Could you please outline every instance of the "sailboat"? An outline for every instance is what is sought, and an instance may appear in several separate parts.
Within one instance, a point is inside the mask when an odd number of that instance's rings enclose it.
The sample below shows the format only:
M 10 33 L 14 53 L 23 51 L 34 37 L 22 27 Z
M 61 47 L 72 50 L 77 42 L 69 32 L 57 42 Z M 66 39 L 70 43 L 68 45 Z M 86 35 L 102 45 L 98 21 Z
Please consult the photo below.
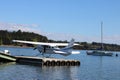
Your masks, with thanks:
M 102 29 L 103 22 L 101 22 L 101 50 L 97 50 L 89 51 L 86 52 L 88 56 L 89 55 L 102 56 L 112 56 L 114 54 L 112 52 L 104 51 L 103 46 L 103 30 L 102 32 L 103 27 Z

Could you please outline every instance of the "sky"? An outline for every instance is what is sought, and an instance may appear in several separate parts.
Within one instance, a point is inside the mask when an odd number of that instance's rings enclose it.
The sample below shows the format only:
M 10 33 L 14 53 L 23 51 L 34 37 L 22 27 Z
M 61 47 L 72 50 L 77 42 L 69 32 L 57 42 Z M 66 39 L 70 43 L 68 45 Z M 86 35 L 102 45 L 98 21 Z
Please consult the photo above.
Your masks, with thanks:
M 120 44 L 120 18 L 120 0 L 0 0 L 0 30 L 16 30 L 20 29 L 23 31 L 30 31 L 44 35 L 48 37 L 48 39 L 59 40 L 69 40 L 72 38 L 79 42 L 100 42 L 101 40 L 101 22 L 103 22 L 103 42 L 105 43 L 116 44 Z

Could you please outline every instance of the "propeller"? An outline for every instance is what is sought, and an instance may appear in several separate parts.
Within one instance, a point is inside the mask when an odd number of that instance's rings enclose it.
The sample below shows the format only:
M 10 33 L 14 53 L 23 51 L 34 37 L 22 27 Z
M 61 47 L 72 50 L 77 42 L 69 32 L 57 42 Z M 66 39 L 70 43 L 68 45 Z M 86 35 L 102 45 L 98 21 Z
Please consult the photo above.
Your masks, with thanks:
M 43 51 L 42 52 L 43 48 L 43 47 L 38 45 L 39 46 L 34 47 L 33 51 L 34 50 L 36 50 L 37 49 L 41 54 Z
M 38 48 L 36 47 L 35 46 L 33 50 L 36 50 Z

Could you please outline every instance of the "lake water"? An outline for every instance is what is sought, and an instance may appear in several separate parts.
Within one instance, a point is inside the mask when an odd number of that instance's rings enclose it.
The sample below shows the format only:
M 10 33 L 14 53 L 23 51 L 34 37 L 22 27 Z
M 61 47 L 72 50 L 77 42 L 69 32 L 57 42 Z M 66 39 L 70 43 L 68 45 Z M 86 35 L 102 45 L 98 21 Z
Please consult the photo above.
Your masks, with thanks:
M 0 66 L 0 80 L 120 80 L 120 54 L 119 52 L 114 52 L 114 55 L 112 57 L 104 56 L 94 56 L 86 55 L 85 51 L 79 51 L 82 52 L 78 55 L 71 55 L 67 57 L 59 56 L 61 55 L 52 55 L 57 58 L 75 59 L 80 60 L 81 64 L 80 66 L 68 66 L 70 67 L 65 66 L 47 67 L 44 66 L 44 67 L 28 65 L 23 65 L 14 63 L 10 63 L 2 64 Z M 38 54 L 39 54 L 37 50 L 33 50 L 33 48 L 20 48 L 0 47 L 0 50 L 8 49 L 11 53 L 13 55 L 23 55 L 28 56 L 26 55 L 35 56 Z M 118 54 L 118 57 L 115 56 L 116 53 Z

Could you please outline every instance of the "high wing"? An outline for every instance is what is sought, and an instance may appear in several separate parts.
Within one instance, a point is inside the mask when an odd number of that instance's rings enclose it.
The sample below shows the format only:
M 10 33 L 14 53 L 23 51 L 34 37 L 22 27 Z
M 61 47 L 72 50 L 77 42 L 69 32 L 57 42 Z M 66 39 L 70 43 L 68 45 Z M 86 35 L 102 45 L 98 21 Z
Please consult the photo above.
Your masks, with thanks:
M 68 46 L 68 43 L 50 43 L 38 42 L 27 41 L 17 40 L 13 40 L 13 42 L 25 43 L 29 44 L 40 45 L 53 46 Z M 80 45 L 75 43 L 74 43 L 74 45 Z

